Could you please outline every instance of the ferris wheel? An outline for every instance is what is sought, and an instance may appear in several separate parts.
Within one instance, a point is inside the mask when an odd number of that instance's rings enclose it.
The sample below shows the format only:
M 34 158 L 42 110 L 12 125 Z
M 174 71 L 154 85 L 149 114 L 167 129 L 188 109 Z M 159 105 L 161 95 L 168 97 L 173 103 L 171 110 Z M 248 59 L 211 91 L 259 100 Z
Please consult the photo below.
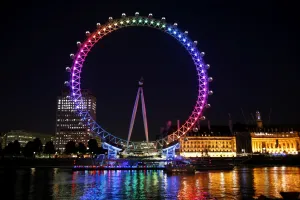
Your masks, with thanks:
M 114 31 L 131 26 L 143 26 L 160 30 L 175 38 L 179 43 L 185 47 L 186 51 L 190 54 L 195 66 L 198 79 L 198 86 L 197 90 L 198 94 L 194 108 L 187 120 L 174 132 L 162 139 L 156 140 L 156 143 L 162 146 L 170 143 L 179 139 L 192 129 L 198 120 L 203 120 L 206 118 L 202 115 L 204 109 L 211 106 L 207 103 L 208 95 L 212 95 L 213 91 L 209 91 L 209 84 L 213 79 L 207 75 L 207 71 L 210 67 L 210 65 L 205 63 L 203 59 L 205 53 L 198 50 L 197 45 L 197 41 L 192 41 L 188 36 L 188 31 L 183 32 L 177 27 L 177 23 L 171 24 L 167 23 L 165 17 L 156 20 L 151 13 L 147 16 L 140 16 L 137 11 L 134 16 L 127 16 L 124 12 L 121 18 L 117 19 L 109 18 L 108 22 L 103 25 L 97 22 L 97 29 L 93 32 L 86 31 L 87 39 L 83 42 L 77 42 L 78 50 L 75 54 L 70 54 L 70 56 L 73 61 L 71 67 L 67 67 L 66 71 L 70 73 L 70 80 L 64 83 L 69 86 L 71 90 L 71 98 L 80 117 L 81 117 L 82 123 L 85 123 L 90 126 L 92 131 L 100 136 L 105 141 L 123 146 L 128 142 L 125 140 L 115 136 L 104 129 L 97 123 L 85 108 L 85 103 L 81 91 L 81 73 L 86 58 L 94 45 L 107 35 Z M 130 145 L 135 145 L 135 142 L 130 141 Z

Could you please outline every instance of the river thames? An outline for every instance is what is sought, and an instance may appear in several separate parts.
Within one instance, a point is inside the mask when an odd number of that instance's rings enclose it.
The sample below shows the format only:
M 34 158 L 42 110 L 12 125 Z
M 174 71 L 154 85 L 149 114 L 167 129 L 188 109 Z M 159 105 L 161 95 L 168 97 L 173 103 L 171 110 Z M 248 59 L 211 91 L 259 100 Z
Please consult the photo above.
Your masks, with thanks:
M 74 199 L 90 200 L 95 199 L 104 199 L 108 200 L 113 199 L 168 199 L 172 200 L 177 199 L 186 199 L 190 200 L 201 199 L 206 199 L 202 196 L 209 196 L 219 199 L 252 199 L 262 194 L 267 196 L 280 197 L 279 191 L 300 191 L 300 167 L 261 167 L 259 168 L 236 168 L 232 171 L 198 172 L 194 175 L 167 175 L 162 171 L 83 171 L 73 172 L 70 170 L 56 169 L 37 169 L 0 171 L 1 187 L 1 199 L 53 199 L 57 200 Z

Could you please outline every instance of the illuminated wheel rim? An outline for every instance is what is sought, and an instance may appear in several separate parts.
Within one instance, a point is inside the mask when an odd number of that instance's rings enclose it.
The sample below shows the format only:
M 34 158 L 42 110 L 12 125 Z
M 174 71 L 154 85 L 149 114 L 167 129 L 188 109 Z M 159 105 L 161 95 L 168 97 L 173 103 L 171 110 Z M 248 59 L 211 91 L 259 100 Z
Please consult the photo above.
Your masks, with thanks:
M 125 14 L 122 14 L 122 18 L 114 20 L 110 17 L 108 22 L 103 25 L 97 24 L 97 29 L 91 33 L 86 31 L 87 38 L 83 43 L 77 42 L 78 50 L 76 54 L 72 54 L 70 55 L 73 60 L 72 67 L 67 69 L 70 73 L 70 81 L 65 83 L 71 87 L 71 98 L 83 122 L 89 126 L 93 132 L 98 134 L 103 139 L 108 142 L 124 146 L 127 141 L 118 137 L 117 137 L 103 129 L 91 116 L 88 111 L 84 109 L 85 106 L 81 91 L 81 73 L 84 62 L 88 54 L 94 45 L 102 38 L 110 33 L 119 29 L 131 26 L 143 26 L 158 29 L 172 36 L 184 46 L 192 58 L 197 71 L 198 81 L 198 97 L 194 108 L 190 116 L 180 128 L 176 131 L 164 138 L 155 141 L 160 145 L 167 144 L 176 140 L 185 135 L 189 131 L 190 131 L 200 117 L 203 118 L 202 114 L 205 107 L 210 107 L 207 103 L 207 98 L 209 94 L 212 94 L 212 91 L 208 91 L 208 82 L 212 80 L 212 78 L 208 78 L 207 73 L 209 66 L 205 64 L 203 59 L 204 53 L 198 50 L 196 41 L 193 42 L 187 35 L 187 31 L 183 32 L 177 28 L 177 24 L 169 24 L 165 22 L 165 17 L 160 20 L 153 18 L 151 13 L 148 17 L 140 16 L 137 12 L 134 16 L 127 17 Z M 129 145 L 135 145 L 136 142 L 130 142 Z

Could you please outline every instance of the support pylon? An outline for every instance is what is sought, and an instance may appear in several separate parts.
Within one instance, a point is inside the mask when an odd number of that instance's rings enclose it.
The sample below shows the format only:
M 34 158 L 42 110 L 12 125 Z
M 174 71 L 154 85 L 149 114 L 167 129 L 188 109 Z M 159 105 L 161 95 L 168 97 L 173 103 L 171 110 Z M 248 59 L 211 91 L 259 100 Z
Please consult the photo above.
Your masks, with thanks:
M 139 86 L 135 102 L 131 119 L 128 136 L 127 143 L 127 149 L 130 141 L 130 140 L 134 124 L 137 110 L 138 106 L 138 104 L 140 96 L 141 96 L 142 109 L 143 119 L 145 133 L 147 145 L 149 141 L 148 134 L 148 128 L 146 112 L 145 101 L 144 99 L 143 86 L 144 81 L 142 77 L 139 82 Z

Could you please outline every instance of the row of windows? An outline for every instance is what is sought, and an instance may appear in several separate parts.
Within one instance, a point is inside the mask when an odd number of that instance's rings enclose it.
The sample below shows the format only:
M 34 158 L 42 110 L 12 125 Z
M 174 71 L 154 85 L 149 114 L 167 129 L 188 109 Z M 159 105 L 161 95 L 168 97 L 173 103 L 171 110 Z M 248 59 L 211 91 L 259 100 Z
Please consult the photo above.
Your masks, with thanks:
M 57 127 L 67 127 L 72 129 L 76 129 L 76 128 L 80 129 L 84 127 L 87 127 L 87 125 L 83 123 L 79 125 L 77 124 L 79 123 L 73 124 L 67 123 L 63 124 L 59 123 L 58 125 L 57 123 Z
M 189 147 L 194 148 L 230 148 L 233 146 L 229 145 L 219 145 L 221 146 L 217 145 L 183 145 L 183 148 L 188 147 L 186 148 L 191 148 Z
M 89 135 L 86 133 L 73 133 L 71 134 L 57 134 L 59 137 L 56 139 L 65 138 L 70 138 L 84 136 L 84 137 Z
M 71 140 L 75 142 L 75 143 L 79 142 L 77 143 L 81 142 L 85 144 L 89 141 L 86 140 Z M 64 141 L 66 142 L 58 142 L 54 145 L 66 145 L 68 141 Z
M 9 135 L 6 137 L 10 138 L 14 138 L 17 137 L 22 138 L 26 138 L 31 139 L 36 137 L 29 136 L 25 136 L 13 135 Z
M 74 104 L 74 102 L 72 100 L 62 99 L 63 100 L 59 99 L 58 102 L 59 103 L 67 103 Z M 89 98 L 88 102 L 87 100 L 84 100 L 81 102 L 86 103 L 91 103 L 92 102 Z
M 68 106 L 62 106 L 57 108 L 59 109 L 57 110 L 74 110 L 74 107 Z M 79 106 L 78 108 L 82 110 L 88 110 L 92 109 L 91 106 Z
M 66 103 L 62 102 L 63 103 L 59 102 L 58 101 L 58 106 L 70 106 L 74 107 L 75 104 L 73 103 L 69 103 L 71 102 Z M 85 102 L 79 106 L 85 106 L 90 105 L 93 103 L 89 102 Z M 93 105 L 95 104 L 94 102 Z
M 211 141 L 184 141 L 183 144 L 205 144 L 206 143 L 211 144 L 209 143 L 214 144 L 214 143 L 217 144 L 231 144 L 234 142 L 230 141 L 215 141 L 217 142 Z
M 77 140 L 88 140 L 88 138 L 86 137 L 72 137 L 70 138 L 58 139 L 55 141 L 60 142 L 66 142 L 71 141 L 74 140 L 72 141 Z
M 63 131 L 61 130 L 56 133 L 56 134 L 60 134 L 64 135 L 68 136 L 66 135 L 81 134 L 87 134 L 86 131 L 86 129 L 81 130 L 83 129 L 77 131 L 71 130 L 67 130 Z M 88 131 L 90 131 L 89 127 L 87 130 Z
M 70 141 L 79 142 L 87 142 L 89 140 L 89 136 L 88 138 L 86 134 L 85 136 L 65 137 L 57 137 L 57 139 L 55 141 L 56 144 L 65 144 Z
M 58 142 L 67 142 L 73 140 L 88 140 L 89 138 L 90 137 L 82 136 L 80 137 L 75 137 L 61 138 L 55 140 Z
M 57 122 L 57 126 L 65 126 L 69 127 L 70 125 L 70 127 L 73 126 L 71 127 L 78 126 L 83 127 L 84 126 L 88 126 L 84 123 L 78 122 L 59 122 L 58 124 Z
M 57 119 L 57 121 L 66 122 L 64 121 L 68 122 L 69 121 L 74 122 L 81 121 L 81 118 L 76 119 L 72 118 L 74 119 Z
M 271 143 L 272 144 L 261 145 L 263 144 L 256 144 L 253 146 L 257 146 L 263 148 L 261 147 L 270 148 L 277 148 L 276 142 L 275 144 Z M 289 144 L 288 142 L 286 146 L 285 143 L 281 143 L 283 144 L 278 144 L 278 148 L 282 148 L 280 147 L 286 148 L 284 147 L 291 148 L 289 147 L 293 148 L 294 148 L 294 147 L 293 143 Z
M 46 137 L 42 137 L 37 135 L 38 136 L 30 136 L 14 135 L 9 135 L 6 137 L 10 140 L 23 140 L 21 139 L 26 140 L 34 140 L 36 138 L 40 138 L 42 140 L 47 140 L 51 138 L 49 137 L 50 138 Z
M 73 109 L 58 109 L 57 112 L 57 116 L 61 116 L 64 117 L 62 116 L 68 117 L 68 116 L 72 117 L 76 116 L 77 118 L 78 116 L 77 110 Z M 90 113 L 90 114 L 94 114 L 97 112 L 93 109 L 87 109 L 89 110 L 84 110 Z
M 293 143 L 290 147 L 289 145 L 287 146 L 283 146 L 279 144 L 277 148 L 275 144 L 273 148 L 273 145 L 270 146 L 272 147 L 268 146 L 264 147 L 260 146 L 258 148 L 274 149 L 280 148 L 285 149 L 294 148 L 294 147 Z M 256 148 L 255 146 L 254 148 Z
M 58 99 L 58 102 L 68 102 L 73 103 L 73 101 L 67 98 L 61 98 L 63 99 Z M 88 99 L 83 99 L 83 101 L 84 103 L 88 102 L 86 101 L 91 102 L 91 99 L 86 100 Z
M 57 127 L 61 126 L 70 127 L 68 126 L 72 127 L 77 126 L 82 127 L 86 127 L 90 126 L 85 123 L 80 121 L 74 121 L 76 122 L 70 121 L 72 122 L 58 122 L 56 123 Z
M 189 149 L 182 149 L 182 152 L 196 152 L 205 153 L 205 151 L 203 150 Z M 224 149 L 226 150 L 210 150 L 207 152 L 234 152 L 230 149 L 226 149 L 228 150 Z

